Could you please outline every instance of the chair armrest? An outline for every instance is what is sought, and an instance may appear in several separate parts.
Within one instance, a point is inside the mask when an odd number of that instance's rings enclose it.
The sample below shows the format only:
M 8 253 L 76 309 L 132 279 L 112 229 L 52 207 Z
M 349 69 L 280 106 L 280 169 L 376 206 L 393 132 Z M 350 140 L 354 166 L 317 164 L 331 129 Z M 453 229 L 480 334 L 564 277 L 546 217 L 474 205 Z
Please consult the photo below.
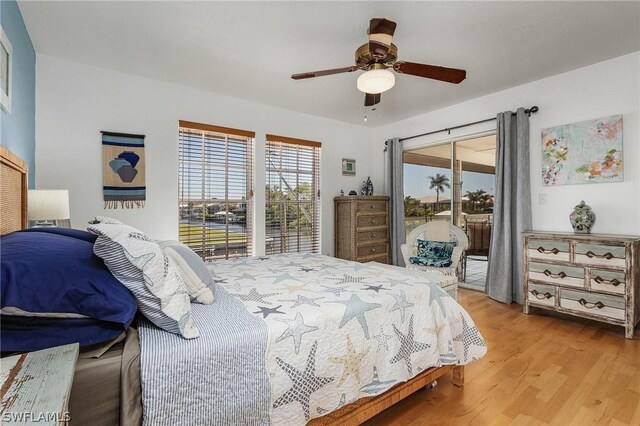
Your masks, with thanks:
M 451 267 L 454 271 L 456 270 L 464 252 L 464 249 L 461 247 L 454 247 L 452 255 L 452 263 Z

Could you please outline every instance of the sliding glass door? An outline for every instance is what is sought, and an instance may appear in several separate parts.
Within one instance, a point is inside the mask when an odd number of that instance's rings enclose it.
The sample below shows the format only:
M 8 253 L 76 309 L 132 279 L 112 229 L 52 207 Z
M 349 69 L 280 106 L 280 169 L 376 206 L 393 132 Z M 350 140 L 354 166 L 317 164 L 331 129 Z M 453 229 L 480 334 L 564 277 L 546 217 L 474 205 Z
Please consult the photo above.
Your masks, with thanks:
M 469 244 L 461 273 L 463 282 L 462 286 L 467 288 L 484 289 L 492 223 L 495 187 L 495 157 L 496 143 L 495 134 L 482 137 L 452 142 L 404 151 L 404 168 L 405 219 L 407 235 L 418 226 L 426 222 L 437 220 L 445 220 L 464 230 L 469 240 Z

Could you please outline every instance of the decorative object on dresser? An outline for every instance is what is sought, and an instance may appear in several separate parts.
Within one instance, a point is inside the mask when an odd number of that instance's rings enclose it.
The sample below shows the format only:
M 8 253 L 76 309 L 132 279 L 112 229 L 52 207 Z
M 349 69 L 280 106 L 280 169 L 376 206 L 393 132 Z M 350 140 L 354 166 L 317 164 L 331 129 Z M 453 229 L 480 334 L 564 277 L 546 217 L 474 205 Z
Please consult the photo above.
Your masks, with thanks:
M 373 196 L 374 187 L 369 176 L 365 182 L 364 180 L 361 190 L 361 195 Z
M 596 216 L 590 206 L 586 205 L 584 201 L 582 201 L 577 205 L 576 205 L 569 217 L 571 225 L 576 233 L 589 234 L 594 224 L 595 224 Z
M 640 320 L 640 237 L 590 234 L 586 235 L 564 233 L 524 232 L 525 305 L 523 313 L 528 314 L 531 308 L 541 308 L 621 326 L 625 327 L 625 338 L 633 339 L 635 327 Z
M 390 263 L 389 218 L 389 196 L 347 196 L 334 198 L 335 208 L 335 255 L 339 258 L 361 262 L 376 261 L 382 263 Z
M 71 417 L 67 409 L 67 405 L 74 376 L 79 347 L 77 343 L 71 344 L 7 357 L 2 359 L 1 370 L 2 378 L 2 405 L 1 409 L 3 422 L 21 424 L 67 424 Z

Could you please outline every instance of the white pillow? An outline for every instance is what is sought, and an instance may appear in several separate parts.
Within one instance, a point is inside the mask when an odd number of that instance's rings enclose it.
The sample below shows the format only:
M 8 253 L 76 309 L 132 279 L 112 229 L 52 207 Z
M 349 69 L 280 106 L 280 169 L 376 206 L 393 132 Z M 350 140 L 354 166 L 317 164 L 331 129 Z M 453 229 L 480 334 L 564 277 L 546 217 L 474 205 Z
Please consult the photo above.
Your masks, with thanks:
M 203 304 L 212 304 L 214 301 L 214 295 L 212 291 L 214 287 L 213 277 L 200 257 L 187 246 L 178 241 L 158 241 L 159 245 L 167 256 L 172 259 L 182 274 L 187 291 L 190 296 L 191 300 Z
M 112 220 L 104 220 L 91 226 L 87 230 L 98 235 L 94 248 L 94 253 L 102 258 L 113 275 L 132 292 L 138 303 L 140 311 L 151 321 L 164 330 L 178 334 L 188 339 L 199 337 L 199 332 L 192 319 L 189 296 L 182 278 L 174 262 L 166 256 L 158 244 L 140 231 L 127 225 Z

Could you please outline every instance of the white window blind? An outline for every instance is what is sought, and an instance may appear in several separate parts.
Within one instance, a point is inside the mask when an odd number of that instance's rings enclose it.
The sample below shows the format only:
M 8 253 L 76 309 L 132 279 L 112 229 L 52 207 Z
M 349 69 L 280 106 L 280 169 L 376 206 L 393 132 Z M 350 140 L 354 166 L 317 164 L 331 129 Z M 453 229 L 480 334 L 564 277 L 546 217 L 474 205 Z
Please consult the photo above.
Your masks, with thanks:
M 205 260 L 222 259 L 237 257 L 246 257 L 253 254 L 252 240 L 253 206 L 253 141 L 256 134 L 252 132 L 184 121 L 180 121 L 178 142 L 179 150 L 179 240 L 189 246 Z
M 320 216 L 320 143 L 267 134 L 266 152 L 266 254 L 294 252 L 309 252 L 318 253 L 320 249 L 319 238 Z

